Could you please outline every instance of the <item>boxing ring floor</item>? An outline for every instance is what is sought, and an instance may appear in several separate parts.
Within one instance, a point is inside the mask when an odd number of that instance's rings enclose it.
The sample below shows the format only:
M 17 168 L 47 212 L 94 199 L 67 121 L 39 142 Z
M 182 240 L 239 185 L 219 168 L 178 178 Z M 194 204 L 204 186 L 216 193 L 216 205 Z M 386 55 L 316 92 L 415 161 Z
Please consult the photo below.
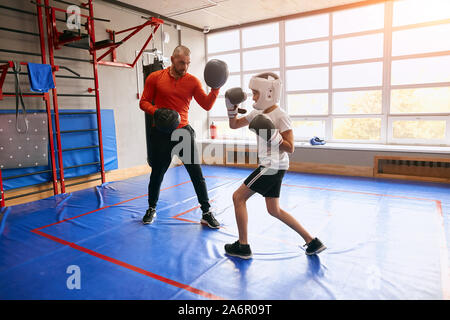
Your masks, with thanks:
M 318 236 L 329 248 L 317 256 L 308 257 L 304 254 L 303 241 L 295 232 L 267 213 L 263 198 L 257 194 L 248 201 L 249 221 L 249 237 L 254 259 L 246 260 L 225 256 L 223 246 L 238 239 L 232 199 L 232 194 L 252 170 L 204 165 L 203 171 L 217 219 L 223 227 L 215 231 L 199 223 L 201 212 L 188 174 L 182 166 L 169 169 L 164 179 L 157 208 L 157 218 L 152 225 L 143 225 L 141 219 L 147 207 L 147 192 L 148 176 L 141 176 L 88 189 L 2 209 L 0 229 L 0 300 L 21 299 L 134 299 L 174 300 L 225 299 L 238 300 L 383 299 L 449 299 L 450 185 L 288 172 L 284 179 L 280 199 L 281 207 L 296 217 L 313 236 Z M 71 265 L 78 268 L 78 287 L 69 289 L 68 283 L 74 279 Z

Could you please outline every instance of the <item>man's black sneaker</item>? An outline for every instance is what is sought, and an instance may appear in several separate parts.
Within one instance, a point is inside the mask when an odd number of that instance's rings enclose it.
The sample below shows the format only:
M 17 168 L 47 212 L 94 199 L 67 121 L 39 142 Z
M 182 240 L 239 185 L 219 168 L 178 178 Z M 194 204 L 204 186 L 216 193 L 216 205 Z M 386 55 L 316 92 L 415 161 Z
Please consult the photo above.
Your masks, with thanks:
M 232 244 L 225 244 L 224 248 L 227 255 L 238 257 L 244 259 L 249 259 L 252 257 L 252 253 L 249 245 L 247 244 L 240 244 L 238 239 L 237 241 Z
M 306 251 L 306 255 L 313 255 L 318 254 L 326 249 L 326 247 L 318 238 L 314 238 L 309 244 L 305 244 L 304 247 L 307 247 Z
M 155 217 L 156 219 L 156 212 L 155 208 L 149 207 L 151 208 L 147 209 L 146 213 L 143 218 L 143 220 L 142 218 L 143 224 L 149 224 L 153 223 L 154 219 Z
M 210 210 L 209 212 L 203 213 L 201 220 L 201 223 L 215 229 L 219 228 L 220 226 L 219 222 L 216 220 Z

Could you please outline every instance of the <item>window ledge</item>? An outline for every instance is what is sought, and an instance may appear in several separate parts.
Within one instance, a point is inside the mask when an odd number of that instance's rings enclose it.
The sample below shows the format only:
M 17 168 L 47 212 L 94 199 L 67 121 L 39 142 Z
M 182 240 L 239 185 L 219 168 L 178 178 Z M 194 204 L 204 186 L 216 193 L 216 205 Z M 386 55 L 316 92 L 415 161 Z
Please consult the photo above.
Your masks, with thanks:
M 241 140 L 223 139 L 196 139 L 197 142 L 201 143 L 218 144 L 237 145 L 245 145 L 256 146 L 256 139 L 248 140 Z
M 419 153 L 439 153 L 443 154 L 447 153 L 450 154 L 450 147 L 432 146 L 401 145 L 392 145 L 370 144 L 334 143 L 328 143 L 324 145 L 317 145 L 315 146 L 311 145 L 307 142 L 296 142 L 295 145 L 296 148 L 330 149 L 341 150 L 349 150 L 372 151 L 404 152 Z M 200 143 L 215 144 L 240 145 L 256 146 L 256 140 L 232 140 L 210 139 L 199 139 L 196 141 Z
M 370 144 L 362 144 L 340 143 L 328 143 L 324 145 L 313 146 L 306 142 L 296 142 L 294 147 L 311 148 L 336 149 L 350 150 L 373 151 L 405 152 L 436 153 L 450 153 L 450 147 L 432 146 L 403 145 L 392 145 Z

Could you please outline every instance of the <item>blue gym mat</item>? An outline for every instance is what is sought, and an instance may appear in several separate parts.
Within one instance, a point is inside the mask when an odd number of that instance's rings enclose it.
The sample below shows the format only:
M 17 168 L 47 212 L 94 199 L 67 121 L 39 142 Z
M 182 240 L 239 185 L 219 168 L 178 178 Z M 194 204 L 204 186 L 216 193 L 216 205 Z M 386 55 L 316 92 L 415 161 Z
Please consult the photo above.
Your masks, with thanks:
M 317 256 L 305 256 L 302 237 L 266 212 L 264 198 L 255 194 L 247 203 L 249 215 L 249 238 L 254 259 L 246 260 L 225 256 L 223 246 L 238 239 L 232 199 L 232 194 L 253 170 L 205 165 L 203 171 L 216 217 L 223 227 L 215 231 L 200 224 L 201 213 L 192 184 L 184 167 L 170 168 L 164 178 L 155 223 L 143 226 L 141 219 L 147 208 L 148 176 L 141 176 L 88 189 L 2 209 L 0 213 L 0 299 L 156 299 L 160 300 L 179 299 L 305 300 L 336 299 L 449 299 L 450 185 L 445 184 L 297 173 L 287 172 L 283 183 L 280 200 L 281 207 L 293 215 L 312 235 L 320 238 L 328 248 Z

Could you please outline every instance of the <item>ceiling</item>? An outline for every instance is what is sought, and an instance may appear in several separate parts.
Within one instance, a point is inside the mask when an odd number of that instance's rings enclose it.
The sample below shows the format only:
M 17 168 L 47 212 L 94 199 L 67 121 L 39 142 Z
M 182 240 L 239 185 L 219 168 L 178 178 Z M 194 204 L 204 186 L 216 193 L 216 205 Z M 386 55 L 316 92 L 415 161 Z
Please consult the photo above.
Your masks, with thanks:
M 182 0 L 160 0 L 156 1 L 140 0 L 123 0 L 120 2 L 139 8 L 156 13 L 173 21 L 174 20 L 202 29 L 206 26 L 212 30 L 227 27 L 240 25 L 263 20 L 285 16 L 359 2 L 366 2 L 361 0 Z

